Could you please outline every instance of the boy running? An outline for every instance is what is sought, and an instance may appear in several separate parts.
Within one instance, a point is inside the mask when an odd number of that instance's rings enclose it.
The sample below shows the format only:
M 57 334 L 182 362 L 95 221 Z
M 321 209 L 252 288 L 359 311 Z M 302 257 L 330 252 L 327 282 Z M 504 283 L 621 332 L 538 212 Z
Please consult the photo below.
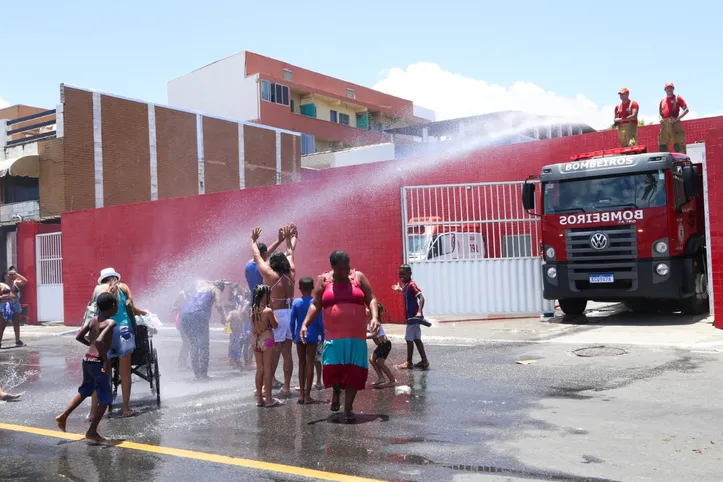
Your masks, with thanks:
M 404 296 L 406 317 L 408 321 L 406 329 L 405 339 L 407 343 L 407 361 L 403 364 L 398 366 L 398 369 L 429 368 L 429 364 L 421 337 L 421 327 L 419 322 L 413 323 L 409 323 L 410 318 L 416 318 L 423 320 L 423 310 L 425 302 L 421 289 L 417 285 L 412 279 L 412 271 L 411 266 L 404 264 L 400 266 L 398 273 L 401 284 L 396 284 L 391 288 Z M 419 363 L 413 366 L 413 360 L 414 346 L 415 344 L 422 359 Z
M 83 382 L 79 388 L 78 393 L 64 412 L 56 418 L 56 422 L 61 431 L 65 432 L 67 419 L 72 412 L 88 397 L 96 391 L 98 398 L 98 406 L 94 413 L 92 423 L 85 436 L 89 440 L 98 442 L 105 440 L 97 431 L 98 426 L 107 408 L 112 402 L 112 396 L 110 378 L 110 362 L 106 355 L 112 343 L 113 337 L 113 329 L 116 323 L 110 318 L 116 314 L 118 308 L 117 299 L 112 293 L 101 293 L 97 300 L 99 316 L 93 318 L 88 324 L 83 327 L 75 339 L 89 347 L 83 361 Z
M 367 339 L 372 339 L 376 346 L 375 350 L 369 360 L 371 366 L 376 373 L 378 380 L 371 385 L 377 389 L 388 388 L 394 386 L 396 380 L 388 366 L 385 363 L 391 351 L 392 345 L 391 341 L 386 336 L 381 321 L 381 314 L 384 310 L 383 306 L 379 304 L 379 308 L 380 321 L 378 334 L 375 336 L 368 327 Z M 371 313 L 369 313 L 369 322 L 371 319 Z

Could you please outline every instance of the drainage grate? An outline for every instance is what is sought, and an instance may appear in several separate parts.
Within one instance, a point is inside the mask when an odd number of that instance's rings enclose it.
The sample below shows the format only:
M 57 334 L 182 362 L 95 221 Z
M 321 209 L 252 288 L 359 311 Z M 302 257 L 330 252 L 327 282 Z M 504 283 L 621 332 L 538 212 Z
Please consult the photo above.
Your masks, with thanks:
M 619 348 L 615 347 L 601 346 L 597 346 L 593 347 L 588 347 L 575 350 L 571 352 L 577 356 L 584 357 L 593 357 L 616 356 L 627 354 L 626 350 Z

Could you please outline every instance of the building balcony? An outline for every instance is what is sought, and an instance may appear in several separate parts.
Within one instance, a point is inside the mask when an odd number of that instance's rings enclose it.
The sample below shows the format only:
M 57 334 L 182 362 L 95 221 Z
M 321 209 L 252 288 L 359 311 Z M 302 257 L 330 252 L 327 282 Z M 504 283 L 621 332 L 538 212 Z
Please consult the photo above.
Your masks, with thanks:
M 319 106 L 316 107 L 316 117 L 301 114 L 301 105 L 297 108 L 295 103 L 294 108 L 300 112 L 292 112 L 290 106 L 268 102 L 262 100 L 261 105 L 260 123 L 280 128 L 312 135 L 318 140 L 331 143 L 340 143 L 346 147 L 376 144 L 390 141 L 390 136 L 384 133 L 342 124 L 319 118 L 320 110 Z
M 0 205 L 0 224 L 14 224 L 23 221 L 40 219 L 39 200 L 31 200 L 22 202 Z
M 11 147 L 56 136 L 56 110 L 53 109 L 14 119 L 8 120 L 0 119 L 0 147 Z

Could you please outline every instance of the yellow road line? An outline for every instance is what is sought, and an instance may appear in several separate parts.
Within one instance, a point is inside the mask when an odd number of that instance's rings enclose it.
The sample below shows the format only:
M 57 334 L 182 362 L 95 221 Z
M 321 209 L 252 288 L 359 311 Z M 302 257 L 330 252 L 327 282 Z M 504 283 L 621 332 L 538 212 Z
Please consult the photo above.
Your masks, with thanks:
M 119 443 L 115 443 L 108 441 L 109 445 L 121 448 L 191 459 L 270 472 L 274 472 L 320 480 L 343 482 L 382 482 L 372 479 L 352 476 L 287 465 L 259 461 L 194 451 L 124 441 Z M 84 439 L 84 435 L 18 425 L 0 423 L 0 429 L 68 440 L 77 441 Z

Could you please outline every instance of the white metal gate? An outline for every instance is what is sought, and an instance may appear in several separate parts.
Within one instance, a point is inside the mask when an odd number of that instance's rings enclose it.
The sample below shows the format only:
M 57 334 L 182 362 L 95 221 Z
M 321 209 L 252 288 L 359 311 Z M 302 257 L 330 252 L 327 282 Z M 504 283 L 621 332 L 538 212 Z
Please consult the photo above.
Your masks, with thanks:
M 542 292 L 539 219 L 527 213 L 522 206 L 521 195 L 523 182 L 414 186 L 402 187 L 402 208 L 404 240 L 404 259 L 412 266 L 414 278 L 423 290 L 425 298 L 425 315 L 440 315 L 530 314 L 553 311 L 554 303 L 543 300 Z
M 63 320 L 64 312 L 62 266 L 62 256 L 61 233 L 36 234 L 36 254 L 38 321 L 42 322 Z

